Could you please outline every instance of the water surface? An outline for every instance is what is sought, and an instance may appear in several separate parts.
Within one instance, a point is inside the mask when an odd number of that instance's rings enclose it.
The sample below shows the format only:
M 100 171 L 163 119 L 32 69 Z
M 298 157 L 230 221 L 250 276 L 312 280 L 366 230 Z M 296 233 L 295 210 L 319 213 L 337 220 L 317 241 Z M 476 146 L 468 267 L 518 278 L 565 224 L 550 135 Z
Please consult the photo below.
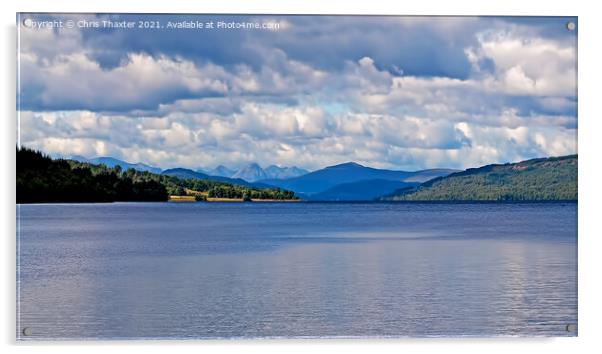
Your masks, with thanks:
M 225 338 L 236 337 L 477 336 L 517 335 L 526 336 L 571 336 L 577 333 L 566 331 L 566 324 L 577 324 L 577 203 L 478 204 L 342 203 L 114 203 L 110 204 L 55 204 L 18 206 L 18 336 L 22 339 Z M 32 334 L 23 338 L 21 330 L 28 327 Z

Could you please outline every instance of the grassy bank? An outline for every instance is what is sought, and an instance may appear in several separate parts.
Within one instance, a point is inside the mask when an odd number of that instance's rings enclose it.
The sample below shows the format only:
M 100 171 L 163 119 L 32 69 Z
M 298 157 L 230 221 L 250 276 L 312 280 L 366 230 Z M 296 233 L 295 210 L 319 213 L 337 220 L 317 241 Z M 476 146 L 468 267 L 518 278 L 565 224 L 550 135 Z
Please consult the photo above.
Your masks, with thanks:
M 215 198 L 207 197 L 200 199 L 194 195 L 189 195 L 181 196 L 171 195 L 168 199 L 169 202 L 245 202 L 243 198 Z M 291 200 L 269 199 L 257 199 L 254 198 L 245 201 L 247 202 L 299 202 L 299 199 Z

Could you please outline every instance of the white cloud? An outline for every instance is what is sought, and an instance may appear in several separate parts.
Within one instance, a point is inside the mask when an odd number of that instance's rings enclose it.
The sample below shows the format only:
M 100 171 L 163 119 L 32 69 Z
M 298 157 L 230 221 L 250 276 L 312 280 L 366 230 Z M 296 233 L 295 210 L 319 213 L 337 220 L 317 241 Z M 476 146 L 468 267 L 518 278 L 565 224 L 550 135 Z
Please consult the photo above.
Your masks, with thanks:
M 346 114 L 331 116 L 316 108 L 308 107 L 299 109 L 252 105 L 246 106 L 236 118 L 229 121 L 218 115 L 208 115 L 199 120 L 195 113 L 142 118 L 105 115 L 88 111 L 43 113 L 22 112 L 22 144 L 41 149 L 48 153 L 69 156 L 76 154 L 90 157 L 108 154 L 132 162 L 142 162 L 167 168 L 180 166 L 194 168 L 225 164 L 235 168 L 254 160 L 264 164 L 295 165 L 311 169 L 349 161 L 354 161 L 376 167 L 413 169 L 439 167 L 463 168 L 496 162 L 516 161 L 536 156 L 558 156 L 576 152 L 576 130 L 542 125 L 509 127 L 489 126 L 467 121 L 458 122 L 412 117 L 383 116 L 371 114 Z M 317 130 L 302 128 L 304 123 L 323 120 L 323 126 Z
M 82 52 L 57 56 L 49 65 L 40 64 L 38 58 L 33 54 L 21 58 L 22 80 L 25 86 L 41 87 L 41 101 L 48 106 L 82 107 L 103 107 L 108 110 L 127 107 L 134 108 L 138 106 L 152 108 L 158 105 L 162 96 L 167 99 L 175 93 L 186 94 L 226 94 L 229 90 L 227 82 L 228 74 L 220 67 L 208 64 L 198 69 L 192 62 L 164 57 L 155 58 L 141 54 L 128 54 L 128 61 L 121 66 L 106 71 Z
M 483 81 L 486 89 L 514 95 L 559 96 L 570 96 L 575 93 L 576 85 L 576 49 L 574 44 L 534 37 L 525 37 L 513 32 L 503 31 L 494 33 L 486 32 L 478 35 L 479 47 L 466 49 L 467 56 L 477 71 L 482 71 L 480 63 L 485 59 L 491 60 L 495 67 L 493 73 L 486 73 Z

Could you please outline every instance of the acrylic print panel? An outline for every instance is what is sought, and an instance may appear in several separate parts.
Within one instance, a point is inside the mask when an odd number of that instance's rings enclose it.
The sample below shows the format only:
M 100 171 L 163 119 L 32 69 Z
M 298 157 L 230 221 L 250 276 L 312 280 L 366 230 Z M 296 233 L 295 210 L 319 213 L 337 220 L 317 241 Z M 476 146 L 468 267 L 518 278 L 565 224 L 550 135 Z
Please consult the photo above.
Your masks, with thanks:
M 443 17 L 136 14 L 52 14 L 18 13 L 17 280 L 17 338 L 21 340 L 98 339 L 149 339 L 490 336 L 577 336 L 577 17 Z

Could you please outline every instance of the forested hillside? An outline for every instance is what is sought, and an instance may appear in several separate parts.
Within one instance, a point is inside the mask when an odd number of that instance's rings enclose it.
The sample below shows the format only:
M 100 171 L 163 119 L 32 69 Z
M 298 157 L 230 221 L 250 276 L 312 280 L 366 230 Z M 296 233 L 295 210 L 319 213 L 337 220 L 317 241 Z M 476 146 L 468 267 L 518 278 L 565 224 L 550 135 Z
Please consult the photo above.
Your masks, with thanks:
M 460 172 L 431 180 L 415 188 L 405 188 L 380 199 L 398 201 L 447 201 L 480 200 L 522 201 L 541 200 L 577 200 L 577 174 L 578 158 L 576 154 L 570 156 L 533 159 L 517 163 L 498 165 L 489 165 Z

